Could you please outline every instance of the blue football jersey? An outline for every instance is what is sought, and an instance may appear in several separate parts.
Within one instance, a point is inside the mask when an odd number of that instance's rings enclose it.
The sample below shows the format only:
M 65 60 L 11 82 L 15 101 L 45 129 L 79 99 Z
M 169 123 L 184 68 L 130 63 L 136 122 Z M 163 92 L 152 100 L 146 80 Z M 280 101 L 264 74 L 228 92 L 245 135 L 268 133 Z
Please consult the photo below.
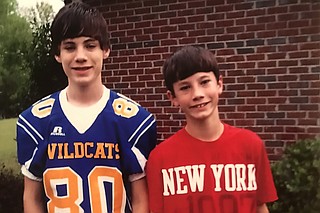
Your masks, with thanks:
M 156 146 L 156 123 L 153 116 L 138 104 L 124 96 L 105 88 L 104 94 L 100 101 L 92 106 L 84 108 L 72 106 L 67 102 L 66 89 L 55 93 L 42 99 L 20 114 L 17 123 L 18 160 L 22 167 L 23 174 L 31 179 L 43 181 L 44 188 L 47 201 L 47 212 L 113 212 L 118 213 L 131 212 L 130 201 L 130 182 L 144 175 L 144 167 L 150 152 Z

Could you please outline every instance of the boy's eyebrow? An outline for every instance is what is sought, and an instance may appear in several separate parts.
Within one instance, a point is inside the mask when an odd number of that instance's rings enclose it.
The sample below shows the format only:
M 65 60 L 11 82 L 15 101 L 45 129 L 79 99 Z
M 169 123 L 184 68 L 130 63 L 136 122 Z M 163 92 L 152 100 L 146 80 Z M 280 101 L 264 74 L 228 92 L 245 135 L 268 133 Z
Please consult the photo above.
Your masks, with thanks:
M 71 39 L 66 39 L 61 42 L 63 44 L 74 44 L 75 42 Z M 98 40 L 93 38 L 89 38 L 85 40 L 84 39 L 84 43 L 93 42 L 99 41 Z
M 188 80 L 184 79 L 180 80 L 179 80 L 174 83 L 176 83 L 181 86 L 182 85 L 186 85 L 190 83 Z M 200 76 L 199 76 L 198 80 L 201 80 L 206 79 L 211 77 L 205 74 Z
M 95 42 L 99 40 L 93 38 L 89 38 L 84 41 L 85 43 L 90 42 Z
M 185 79 L 181 79 L 183 80 L 178 80 L 176 83 L 180 85 L 187 84 L 190 82 Z
M 211 77 L 208 75 L 203 75 L 199 77 L 200 79 L 209 78 Z
M 68 44 L 72 44 L 76 43 L 70 40 L 64 40 L 60 43 L 64 45 Z

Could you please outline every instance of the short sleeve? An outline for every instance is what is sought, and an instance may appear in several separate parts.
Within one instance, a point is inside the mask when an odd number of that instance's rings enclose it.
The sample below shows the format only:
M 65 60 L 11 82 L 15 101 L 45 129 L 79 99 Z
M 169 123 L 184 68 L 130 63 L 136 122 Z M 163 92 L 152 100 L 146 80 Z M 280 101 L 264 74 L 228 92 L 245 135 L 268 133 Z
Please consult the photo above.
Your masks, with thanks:
M 258 204 L 261 204 L 270 202 L 274 201 L 278 199 L 275 186 L 274 183 L 269 160 L 264 146 L 262 142 L 261 141 L 262 144 L 260 150 L 259 160 L 257 168 L 257 183 L 258 187 L 257 192 L 257 200 Z

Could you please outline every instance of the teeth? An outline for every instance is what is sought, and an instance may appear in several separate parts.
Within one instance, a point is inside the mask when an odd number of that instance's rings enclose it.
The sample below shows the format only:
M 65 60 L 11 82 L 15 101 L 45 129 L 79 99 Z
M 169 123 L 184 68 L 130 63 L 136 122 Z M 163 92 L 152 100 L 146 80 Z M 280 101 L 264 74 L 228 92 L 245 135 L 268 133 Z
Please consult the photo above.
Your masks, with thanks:
M 205 104 L 200 104 L 202 105 L 198 105 L 197 108 L 199 108 L 205 106 Z

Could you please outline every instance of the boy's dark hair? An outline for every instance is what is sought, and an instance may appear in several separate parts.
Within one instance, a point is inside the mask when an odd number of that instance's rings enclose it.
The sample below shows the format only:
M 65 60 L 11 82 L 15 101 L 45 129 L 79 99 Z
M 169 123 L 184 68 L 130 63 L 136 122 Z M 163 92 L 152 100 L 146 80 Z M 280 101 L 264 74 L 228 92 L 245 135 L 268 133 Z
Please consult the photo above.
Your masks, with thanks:
M 198 46 L 187 46 L 182 48 L 177 51 L 169 58 L 165 62 L 163 66 L 163 74 L 166 86 L 169 91 L 174 95 L 173 84 L 178 81 L 189 77 L 198 72 L 213 72 L 218 82 L 218 80 L 220 75 L 216 59 L 213 53 L 208 50 Z
M 62 7 L 55 17 L 52 23 L 51 28 L 52 50 L 55 55 L 60 55 L 59 48 L 62 41 L 66 39 L 79 37 L 82 36 L 86 36 L 91 37 L 99 41 L 100 45 L 100 48 L 104 50 L 109 49 L 110 45 L 108 35 L 107 23 L 101 13 L 95 8 L 93 8 L 86 4 L 79 1 L 74 1 Z

